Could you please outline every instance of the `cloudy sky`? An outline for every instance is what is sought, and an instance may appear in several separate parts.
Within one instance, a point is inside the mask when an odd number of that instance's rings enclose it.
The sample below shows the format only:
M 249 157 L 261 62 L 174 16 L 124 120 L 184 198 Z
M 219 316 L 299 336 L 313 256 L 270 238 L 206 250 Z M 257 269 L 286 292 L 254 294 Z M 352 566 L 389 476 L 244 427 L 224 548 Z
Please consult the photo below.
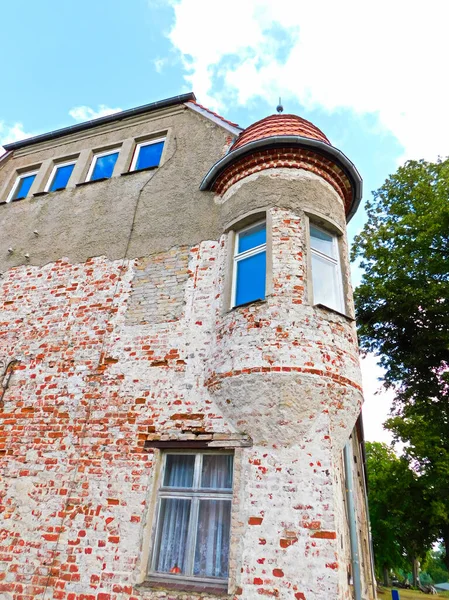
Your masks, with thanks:
M 0 144 L 193 90 L 199 101 L 244 127 L 274 111 L 280 95 L 287 112 L 297 113 L 321 127 L 333 143 L 354 161 L 364 178 L 365 200 L 406 158 L 432 158 L 449 155 L 449 88 L 447 71 L 449 3 L 445 0 L 395 0 L 370 2 L 349 0 L 311 2 L 300 0 L 63 0 L 17 0 L 2 4 L 2 74 L 0 82 Z M 372 356 L 364 362 L 366 395 L 365 424 L 367 439 L 389 439 L 380 424 L 387 414 L 390 399 L 386 394 L 374 395 L 381 374 Z M 363 207 L 349 225 L 350 238 L 362 227 L 365 218 Z M 353 267 L 355 284 L 360 275 Z

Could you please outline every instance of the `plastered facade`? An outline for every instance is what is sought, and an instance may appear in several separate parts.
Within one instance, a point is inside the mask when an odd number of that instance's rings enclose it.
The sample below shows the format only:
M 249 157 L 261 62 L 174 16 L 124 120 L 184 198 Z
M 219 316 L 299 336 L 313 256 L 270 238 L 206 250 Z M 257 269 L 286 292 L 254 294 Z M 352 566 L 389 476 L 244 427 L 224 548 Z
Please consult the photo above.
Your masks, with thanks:
M 0 188 L 6 190 L 18 169 L 47 161 L 50 170 L 52 157 L 78 153 L 87 157 L 94 150 L 166 131 L 167 140 L 160 168 L 124 177 L 118 170 L 110 180 L 1 205 L 0 360 L 17 360 L 3 380 L 0 444 L 1 485 L 0 542 L 0 600 L 119 600 L 223 598 L 251 600 L 262 597 L 298 600 L 352 599 L 351 569 L 342 450 L 352 434 L 360 546 L 367 534 L 360 452 L 354 428 L 363 400 L 349 276 L 343 200 L 326 180 L 305 170 L 274 168 L 242 177 L 222 196 L 198 190 L 202 177 L 230 146 L 229 131 L 184 107 L 121 124 L 24 149 L 0 164 Z M 154 442 L 204 440 L 213 448 L 235 451 L 229 586 L 226 594 L 186 592 L 149 586 L 146 575 L 154 537 L 155 499 L 162 455 Z M 268 234 L 267 300 L 229 310 L 232 233 L 236 223 L 266 215 Z M 343 264 L 346 316 L 311 303 L 308 225 L 310 219 L 340 233 L 340 250 Z M 368 549 L 362 562 L 364 598 L 373 599 Z M 132 145 L 128 142 L 128 153 L 119 167 L 125 172 Z

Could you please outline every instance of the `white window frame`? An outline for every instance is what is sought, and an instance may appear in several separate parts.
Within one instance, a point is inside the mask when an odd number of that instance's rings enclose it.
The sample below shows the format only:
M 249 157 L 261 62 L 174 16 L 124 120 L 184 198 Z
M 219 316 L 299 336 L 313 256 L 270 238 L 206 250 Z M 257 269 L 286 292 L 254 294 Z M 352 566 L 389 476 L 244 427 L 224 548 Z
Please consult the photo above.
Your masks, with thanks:
M 236 304 L 237 282 L 237 272 L 238 262 L 244 259 L 266 251 L 268 245 L 265 243 L 240 253 L 238 253 L 238 250 L 240 235 L 245 232 L 262 224 L 265 224 L 265 231 L 267 226 L 267 219 L 261 219 L 235 232 L 235 236 L 233 258 L 233 271 L 231 297 L 231 308 L 238 306 L 241 306 Z M 266 289 L 267 273 L 265 273 L 265 297 L 266 295 Z
M 29 176 L 36 175 L 39 171 L 39 169 L 31 171 L 25 172 L 18 174 L 6 201 L 8 203 L 12 201 L 15 194 L 20 184 L 20 180 Z M 29 189 L 31 190 L 32 185 Z M 34 180 L 32 184 L 33 186 L 34 182 Z
M 318 225 L 311 220 L 309 223 L 309 245 L 311 256 L 314 255 L 323 259 L 334 265 L 336 271 L 337 287 L 336 294 L 338 303 L 338 307 L 329 306 L 324 304 L 322 305 L 341 313 L 345 315 L 345 305 L 342 272 L 338 236 L 336 233 Z M 332 237 L 332 243 L 335 256 L 331 256 L 313 248 L 312 247 L 312 240 L 311 227 L 331 237 Z M 315 301 L 313 286 L 313 270 L 312 259 L 310 265 L 312 277 L 311 278 L 313 304 L 323 304 Z
M 103 151 L 94 153 L 87 175 L 86 180 L 86 182 L 91 180 L 91 177 L 95 168 L 96 163 L 98 159 L 98 158 L 112 154 L 117 153 L 117 151 L 120 155 L 121 146 L 115 148 L 113 148 Z M 116 162 L 116 164 L 119 159 L 119 155 Z
M 156 516 L 154 532 L 154 541 L 151 556 L 149 563 L 148 576 L 151 580 L 184 583 L 189 585 L 198 584 L 227 588 L 229 577 L 224 579 L 213 577 L 202 577 L 193 575 L 196 544 L 198 529 L 199 501 L 203 499 L 214 500 L 229 500 L 231 509 L 231 527 L 232 525 L 232 505 L 234 481 L 234 474 L 231 488 L 216 489 L 208 488 L 200 488 L 202 469 L 202 456 L 207 455 L 225 455 L 233 457 L 233 469 L 235 461 L 234 452 L 222 452 L 202 450 L 191 451 L 187 450 L 168 450 L 163 452 L 163 462 L 160 475 L 157 501 Z M 186 544 L 187 568 L 187 573 L 178 575 L 156 571 L 156 565 L 160 543 L 160 524 L 161 502 L 162 498 L 175 498 L 191 500 L 191 506 Z M 165 477 L 167 456 L 176 454 L 191 455 L 195 456 L 193 484 L 191 488 L 170 488 L 163 485 Z
M 160 137 L 162 138 L 153 139 L 137 143 L 135 147 L 133 156 L 130 168 L 130 171 L 136 171 L 136 166 L 141 148 L 147 146 L 162 142 L 164 142 L 164 147 L 161 154 L 161 159 L 162 161 L 162 156 L 164 151 L 165 145 L 166 137 Z M 157 168 L 158 165 L 153 168 Z M 162 162 L 160 161 L 159 164 Z
M 59 168 L 71 165 L 75 165 L 76 164 L 76 160 L 72 160 L 67 162 L 55 163 L 55 164 L 48 179 L 47 183 L 44 189 L 45 192 L 48 192 L 52 184 L 57 171 Z M 71 174 L 67 183 L 70 181 L 70 177 L 72 176 L 73 172 L 72 170 L 72 174 Z M 65 189 L 67 188 L 63 188 L 61 189 Z M 59 190 L 55 190 L 53 191 L 57 191 Z

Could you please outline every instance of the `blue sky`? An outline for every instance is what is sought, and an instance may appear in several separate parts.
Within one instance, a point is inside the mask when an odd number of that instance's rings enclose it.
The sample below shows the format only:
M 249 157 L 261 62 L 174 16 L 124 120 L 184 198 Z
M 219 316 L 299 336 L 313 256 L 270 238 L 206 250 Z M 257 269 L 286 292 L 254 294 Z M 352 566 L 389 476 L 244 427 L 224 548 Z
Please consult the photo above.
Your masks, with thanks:
M 405 158 L 432 158 L 449 154 L 449 134 L 446 24 L 449 8 L 445 0 L 431 0 L 424 5 L 416 0 L 379 0 L 375 4 L 356 0 L 309 2 L 299 0 L 182 0 L 48 0 L 17 0 L 1 4 L 3 53 L 0 104 L 0 144 L 69 125 L 120 109 L 125 109 L 193 90 L 198 101 L 244 127 L 273 112 L 281 95 L 286 111 L 301 115 L 321 128 L 335 145 L 355 163 L 364 180 L 365 200 Z M 377 422 L 373 431 L 368 426 L 368 437 L 384 438 L 378 426 L 388 408 L 387 396 L 372 397 L 379 373 L 373 360 L 366 367 L 369 422 Z M 348 234 L 352 237 L 363 225 L 365 215 L 362 207 L 350 223 Z

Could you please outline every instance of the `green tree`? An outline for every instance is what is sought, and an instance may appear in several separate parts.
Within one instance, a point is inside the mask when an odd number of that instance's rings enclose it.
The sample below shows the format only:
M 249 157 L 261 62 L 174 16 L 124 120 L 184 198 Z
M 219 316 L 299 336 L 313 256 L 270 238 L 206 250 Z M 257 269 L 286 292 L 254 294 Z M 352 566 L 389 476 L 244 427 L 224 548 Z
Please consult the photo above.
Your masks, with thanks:
M 381 573 L 385 585 L 388 585 L 388 572 L 392 569 L 406 568 L 425 556 L 432 543 L 433 534 L 430 522 L 431 514 L 427 509 L 425 501 L 425 491 L 422 487 L 423 483 L 418 474 L 413 471 L 404 457 L 399 457 L 386 445 L 378 442 L 372 443 L 366 443 L 368 483 L 368 496 L 370 511 L 370 517 L 376 568 Z
M 381 364 L 385 369 L 385 385 L 395 390 L 394 411 L 387 425 L 397 439 L 405 442 L 405 455 L 425 486 L 428 509 L 432 522 L 446 545 L 445 563 L 449 565 L 449 262 L 449 160 L 435 162 L 409 161 L 387 180 L 367 204 L 367 223 L 354 242 L 353 259 L 359 259 L 364 272 L 361 284 L 355 293 L 355 298 L 361 348 L 379 355 Z
M 432 549 L 427 555 L 425 561 L 423 565 L 423 569 L 429 576 L 433 584 L 434 583 L 444 583 L 449 581 L 449 572 L 447 568 L 444 563 L 444 557 L 445 553 L 443 548 L 440 547 L 435 550 Z

